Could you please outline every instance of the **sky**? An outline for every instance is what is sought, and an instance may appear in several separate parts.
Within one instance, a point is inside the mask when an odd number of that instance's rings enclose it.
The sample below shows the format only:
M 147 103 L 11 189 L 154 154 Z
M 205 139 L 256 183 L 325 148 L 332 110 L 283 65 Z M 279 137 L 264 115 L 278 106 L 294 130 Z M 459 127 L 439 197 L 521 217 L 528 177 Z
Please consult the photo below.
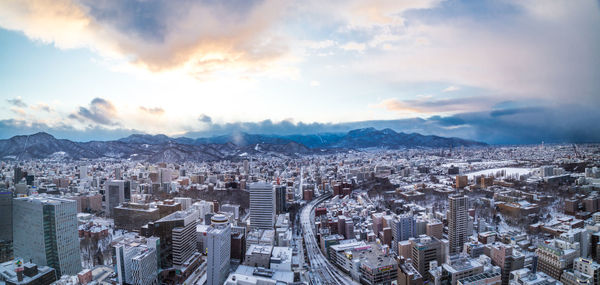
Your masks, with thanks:
M 0 8 L 0 138 L 45 131 L 58 137 L 81 141 L 117 139 L 133 133 L 164 134 L 171 136 L 205 137 L 239 131 L 266 134 L 303 134 L 346 131 L 362 127 L 391 128 L 398 131 L 459 137 L 495 144 L 526 144 L 546 142 L 600 142 L 600 0 L 499 0 L 495 1 L 393 0 L 288 1 L 284 0 L 182 1 L 154 0 L 1 0 Z

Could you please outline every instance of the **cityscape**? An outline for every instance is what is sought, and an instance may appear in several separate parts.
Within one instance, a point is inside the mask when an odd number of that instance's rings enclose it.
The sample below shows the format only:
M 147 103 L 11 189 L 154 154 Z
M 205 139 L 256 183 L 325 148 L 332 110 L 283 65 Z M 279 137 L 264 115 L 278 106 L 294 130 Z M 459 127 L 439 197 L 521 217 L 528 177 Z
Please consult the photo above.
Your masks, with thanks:
M 121 1 L 47 0 L 0 1 L 0 285 L 465 285 L 600 285 L 600 23 L 600 4 L 597 0 L 565 1 L 469 1 L 463 0 L 383 1 L 205 1 L 127 0 Z

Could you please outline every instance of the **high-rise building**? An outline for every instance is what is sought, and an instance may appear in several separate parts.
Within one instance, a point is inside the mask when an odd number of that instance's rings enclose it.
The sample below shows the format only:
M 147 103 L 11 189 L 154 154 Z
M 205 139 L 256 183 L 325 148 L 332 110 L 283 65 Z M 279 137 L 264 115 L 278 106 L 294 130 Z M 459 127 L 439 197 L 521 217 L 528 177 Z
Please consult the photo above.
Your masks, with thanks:
M 286 197 L 287 192 L 287 188 L 286 186 L 278 185 L 279 186 L 275 186 L 276 200 L 276 214 L 278 214 L 285 213 L 287 208 Z
M 103 207 L 106 214 L 112 217 L 114 214 L 114 208 L 126 201 L 125 196 L 125 180 L 113 180 L 106 183 L 105 188 L 100 192 L 104 195 L 103 199 L 104 203 Z
M 396 251 L 398 247 L 397 246 L 398 242 L 407 240 L 412 237 L 416 237 L 415 230 L 415 220 L 412 214 L 406 214 L 404 215 L 400 215 L 393 218 L 391 225 L 393 241 L 393 250 Z
M 13 258 L 13 244 L 12 246 L 13 239 L 12 216 L 12 201 L 13 197 L 11 192 L 0 192 L 0 258 L 0 263 L 5 262 Z
M 81 165 L 79 168 L 79 176 L 81 180 L 87 180 L 88 178 L 88 167 L 85 165 Z
M 160 248 L 158 252 L 160 263 L 162 268 L 168 268 L 174 266 L 181 266 L 193 256 L 196 250 L 196 221 L 198 218 L 198 212 L 192 208 L 185 211 L 178 211 L 164 217 L 157 221 L 149 223 L 141 228 L 140 235 L 147 237 L 153 236 L 160 238 Z
M 227 277 L 228 276 L 231 256 L 231 227 L 226 216 L 221 214 L 216 214 L 211 219 L 211 225 L 207 232 L 207 280 L 208 285 L 216 285 L 223 284 Z
M 510 272 L 524 267 L 525 256 L 517 251 L 513 251 L 513 248 L 510 246 L 506 246 L 503 244 L 495 245 L 490 246 L 490 253 L 492 261 L 496 266 L 500 267 L 501 271 L 501 285 L 507 285 L 509 282 Z
M 18 184 L 23 177 L 23 172 L 21 167 L 15 167 L 13 171 L 13 182 L 15 185 Z
M 579 257 L 580 250 L 579 247 L 579 243 L 572 243 L 561 240 L 552 240 L 547 243 L 540 244 L 536 250 L 536 253 L 538 257 L 537 268 L 538 270 L 547 274 L 554 279 L 559 280 L 564 270 L 572 267 L 575 258 Z
M 154 284 L 158 284 L 158 270 L 157 245 L 160 244 L 159 239 L 153 237 L 145 239 L 137 239 L 125 238 L 114 243 L 113 246 L 113 257 L 119 284 L 133 284 L 137 285 Z
M 255 183 L 252 183 L 249 190 L 250 194 L 250 226 L 254 229 L 273 229 L 275 221 L 276 203 L 274 187 L 270 183 L 262 182 Z
M 58 276 L 65 275 L 75 275 L 81 270 L 80 250 L 77 223 L 77 208 L 76 201 L 66 199 L 52 198 L 45 196 L 34 196 L 30 197 L 18 198 L 13 200 L 13 217 L 18 217 L 18 222 L 13 223 L 14 244 L 14 256 L 42 266 L 46 265 L 55 269 Z
M 464 244 L 467 239 L 468 221 L 468 197 L 461 195 L 453 195 L 449 197 L 449 208 L 447 213 L 448 225 L 449 253 L 451 255 L 459 253 L 462 249 Z
M 412 262 L 415 269 L 423 276 L 424 280 L 431 280 L 431 276 L 429 272 L 430 268 L 430 261 L 437 261 L 438 264 L 441 264 L 442 260 L 442 244 L 438 239 L 430 237 L 425 235 L 422 235 L 414 239 L 411 239 L 412 255 Z

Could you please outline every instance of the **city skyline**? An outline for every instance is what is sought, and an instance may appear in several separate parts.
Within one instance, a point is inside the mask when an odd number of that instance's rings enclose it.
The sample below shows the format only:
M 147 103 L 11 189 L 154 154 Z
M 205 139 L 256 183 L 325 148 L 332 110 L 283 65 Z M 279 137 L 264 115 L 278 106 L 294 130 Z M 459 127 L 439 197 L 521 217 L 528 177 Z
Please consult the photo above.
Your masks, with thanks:
M 493 144 L 559 142 L 600 142 L 598 79 L 600 72 L 600 12 L 598 1 L 423 1 L 348 1 L 320 2 L 254 1 L 238 3 L 184 1 L 175 6 L 162 1 L 64 1 L 3 1 L 0 5 L 0 84 L 4 87 L 0 97 L 0 138 L 45 131 L 58 137 L 81 141 L 118 139 L 135 133 L 164 134 L 171 136 L 207 137 L 235 132 L 262 134 L 308 134 L 345 131 L 365 127 L 465 138 Z

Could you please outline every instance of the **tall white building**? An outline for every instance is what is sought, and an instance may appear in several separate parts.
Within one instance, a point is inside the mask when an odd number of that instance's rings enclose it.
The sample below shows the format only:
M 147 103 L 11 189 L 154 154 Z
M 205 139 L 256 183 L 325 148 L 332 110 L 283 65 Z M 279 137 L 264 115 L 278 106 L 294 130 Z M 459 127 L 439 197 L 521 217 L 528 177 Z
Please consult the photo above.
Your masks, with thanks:
M 88 178 L 88 166 L 86 165 L 82 165 L 79 167 L 79 171 L 80 179 L 83 180 L 87 180 Z
M 269 183 L 263 182 L 251 183 L 249 190 L 250 194 L 250 227 L 253 229 L 273 229 L 275 221 L 276 201 L 275 188 Z
M 211 218 L 211 226 L 208 230 L 207 237 L 207 257 L 208 261 L 207 266 L 207 279 L 208 285 L 220 285 L 225 281 L 229 273 L 231 249 L 231 227 L 226 216 L 218 213 Z
M 30 261 L 41 266 L 48 266 L 55 269 L 58 276 L 65 275 L 75 275 L 81 271 L 80 249 L 77 222 L 77 206 L 76 201 L 45 196 L 32 196 L 13 199 L 13 216 L 16 220 L 13 224 L 13 235 L 14 256 L 28 262 Z
M 153 237 L 145 239 L 132 239 L 126 238 L 119 241 L 113 245 L 116 262 L 116 268 L 119 284 L 133 284 L 137 285 L 154 284 L 158 284 L 158 270 L 157 247 L 160 239 Z
M 459 253 L 463 248 L 463 246 L 468 237 L 467 233 L 468 229 L 468 223 L 469 219 L 468 212 L 468 197 L 461 195 L 453 195 L 449 197 L 449 208 L 447 214 L 448 224 L 449 254 L 452 255 Z

